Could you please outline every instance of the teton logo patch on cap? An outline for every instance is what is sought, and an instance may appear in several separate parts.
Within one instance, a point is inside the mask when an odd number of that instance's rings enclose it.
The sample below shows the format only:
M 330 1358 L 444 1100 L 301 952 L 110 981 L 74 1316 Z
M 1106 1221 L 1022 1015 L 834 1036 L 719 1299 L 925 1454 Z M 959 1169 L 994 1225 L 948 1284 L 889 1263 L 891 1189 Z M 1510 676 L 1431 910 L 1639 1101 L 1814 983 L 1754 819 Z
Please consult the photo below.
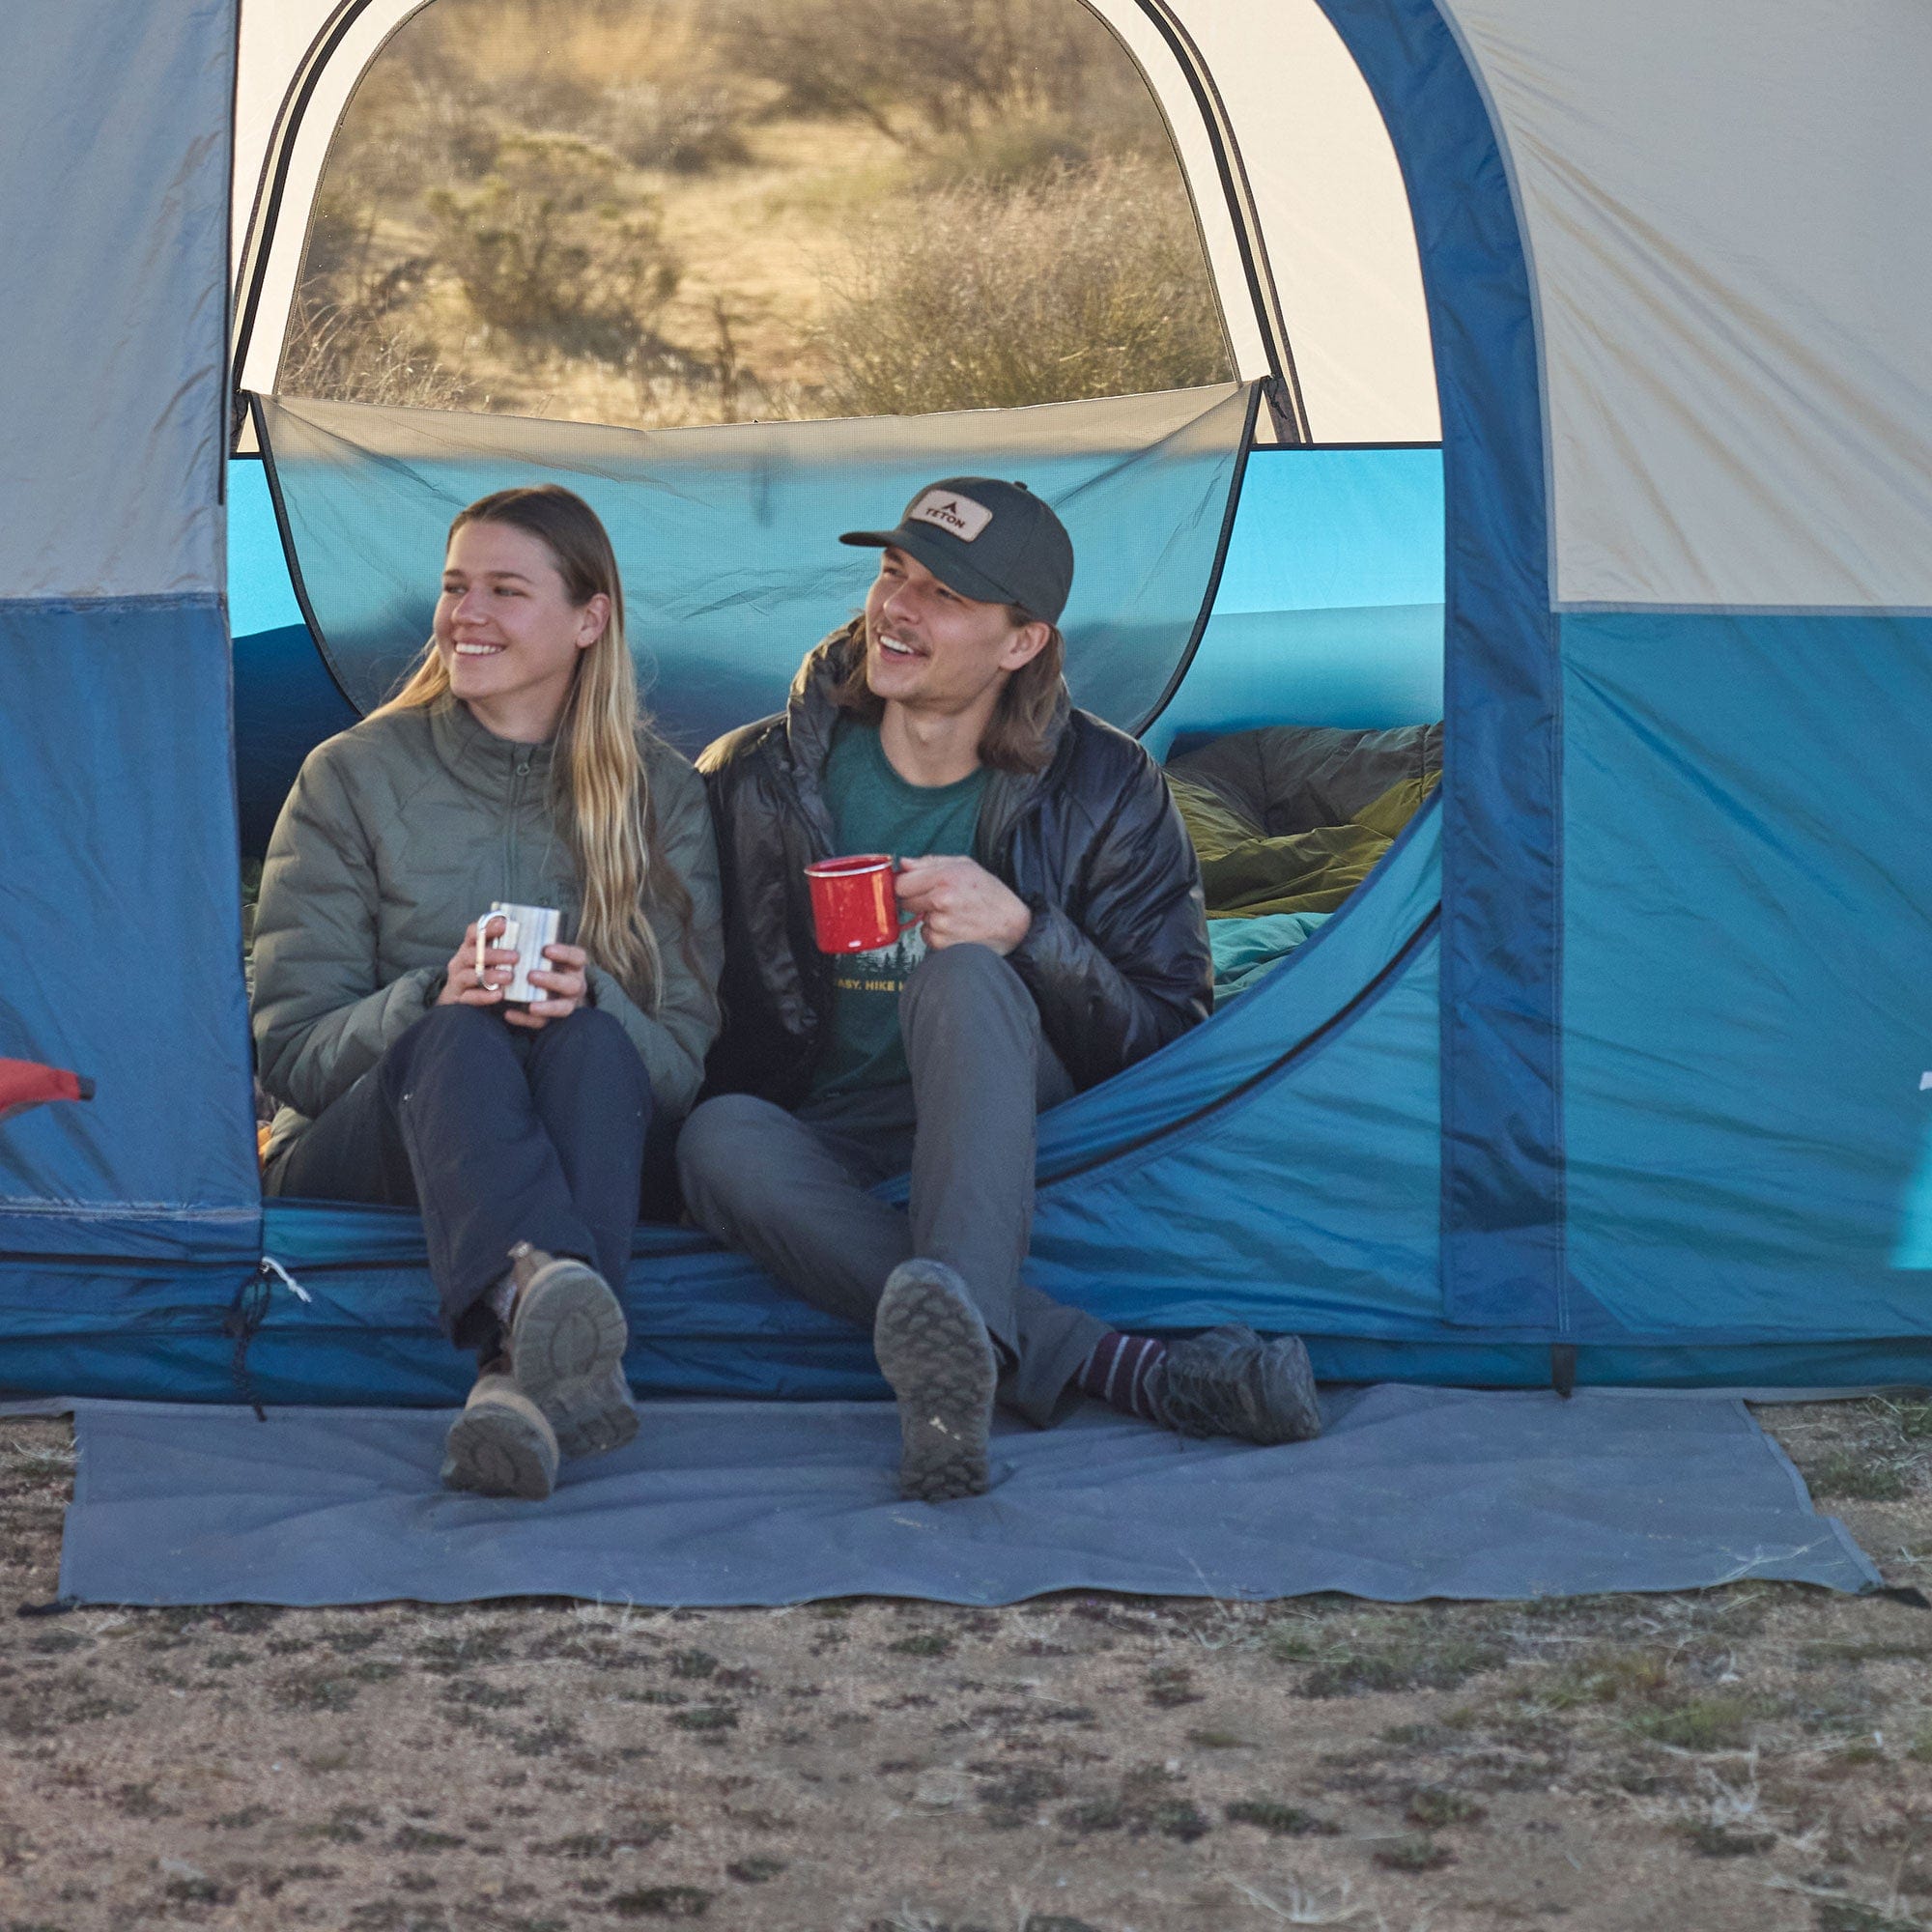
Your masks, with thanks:
M 973 542 L 992 520 L 992 512 L 972 498 L 946 490 L 930 490 L 923 494 L 906 517 L 907 522 L 923 521 L 934 525 L 966 542 Z

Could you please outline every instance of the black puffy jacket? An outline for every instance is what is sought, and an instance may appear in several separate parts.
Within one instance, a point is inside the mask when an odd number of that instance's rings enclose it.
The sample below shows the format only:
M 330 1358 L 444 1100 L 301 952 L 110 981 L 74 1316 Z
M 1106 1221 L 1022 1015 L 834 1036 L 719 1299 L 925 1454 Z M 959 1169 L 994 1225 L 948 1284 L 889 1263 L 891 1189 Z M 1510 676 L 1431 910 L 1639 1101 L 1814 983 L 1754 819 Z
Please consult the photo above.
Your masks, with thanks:
M 982 797 L 973 856 L 1034 909 L 1032 929 L 1009 957 L 1035 997 L 1046 1039 L 1082 1090 L 1122 1070 L 1205 1018 L 1211 1008 L 1212 976 L 1198 862 L 1159 768 L 1135 740 L 1070 705 L 1063 693 L 1048 764 L 1037 774 L 992 773 Z M 821 642 L 801 667 L 786 711 L 722 737 L 700 756 L 718 831 L 725 922 L 724 1027 L 707 1061 L 708 1092 L 751 1092 L 791 1108 L 805 1099 L 823 1046 L 831 995 L 829 961 L 815 947 L 803 867 L 834 853 L 834 826 L 819 784 L 838 713 L 830 694 L 847 666 L 848 631 Z

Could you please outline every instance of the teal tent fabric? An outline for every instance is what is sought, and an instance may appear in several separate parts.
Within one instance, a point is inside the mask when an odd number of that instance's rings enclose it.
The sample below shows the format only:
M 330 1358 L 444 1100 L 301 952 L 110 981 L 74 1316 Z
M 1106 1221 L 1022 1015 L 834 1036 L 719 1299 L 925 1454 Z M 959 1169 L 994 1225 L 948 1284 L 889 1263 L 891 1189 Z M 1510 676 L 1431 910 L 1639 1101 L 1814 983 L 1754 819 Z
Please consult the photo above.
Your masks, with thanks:
M 1151 750 L 1165 760 L 1179 740 L 1276 724 L 1385 728 L 1443 716 L 1444 513 L 1441 450 L 1435 447 L 1356 449 L 1280 444 L 1256 447 L 1245 467 L 1234 533 L 1209 623 L 1184 680 L 1144 737 Z
M 1920 1083 L 1932 1061 L 1932 841 L 1925 837 L 1925 720 L 1932 715 L 1932 618 L 1878 614 L 1615 611 L 1568 615 L 1562 625 L 1568 727 L 1565 1128 L 1570 1166 L 1566 1242 L 1579 1329 L 1651 1332 L 1663 1322 L 1688 1329 L 1841 1337 L 1924 1336 L 1932 1326 L 1932 1254 L 1912 1238 L 1932 1095 Z
M 919 485 L 944 474 L 989 474 L 1022 480 L 1055 506 L 1074 538 L 1078 569 L 1064 624 L 1075 700 L 1125 729 L 1138 729 L 1157 711 L 1204 625 L 1225 550 L 1258 390 L 1236 385 L 1005 412 L 652 432 L 286 399 L 263 401 L 257 417 L 313 629 L 342 688 L 365 711 L 379 701 L 417 657 L 427 637 L 449 521 L 466 502 L 511 483 L 549 479 L 578 489 L 608 523 L 626 584 L 628 632 L 663 729 L 687 750 L 781 705 L 804 652 L 861 604 L 876 560 L 837 543 L 842 529 L 889 526 Z

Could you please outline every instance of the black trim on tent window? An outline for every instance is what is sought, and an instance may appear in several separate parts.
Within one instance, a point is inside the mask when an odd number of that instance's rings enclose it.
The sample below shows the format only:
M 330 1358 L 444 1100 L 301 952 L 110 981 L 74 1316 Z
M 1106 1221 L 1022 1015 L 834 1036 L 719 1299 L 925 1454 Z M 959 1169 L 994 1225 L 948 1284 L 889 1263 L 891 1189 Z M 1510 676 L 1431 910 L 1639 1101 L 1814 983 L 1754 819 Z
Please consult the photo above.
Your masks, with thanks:
M 1131 734 L 1138 739 L 1154 724 L 1173 699 L 1192 666 L 1211 617 L 1236 518 L 1247 462 L 1253 449 L 1260 404 L 1266 383 L 1260 380 L 1249 384 L 1249 394 L 1241 436 L 1238 442 L 1216 548 L 1193 629 L 1171 676 L 1151 709 L 1132 727 Z
M 350 690 L 330 653 L 323 629 L 315 615 L 305 584 L 267 429 L 262 398 L 251 393 L 248 397 L 258 447 L 277 525 L 290 582 L 306 628 L 327 673 L 346 702 L 358 719 L 366 714 Z

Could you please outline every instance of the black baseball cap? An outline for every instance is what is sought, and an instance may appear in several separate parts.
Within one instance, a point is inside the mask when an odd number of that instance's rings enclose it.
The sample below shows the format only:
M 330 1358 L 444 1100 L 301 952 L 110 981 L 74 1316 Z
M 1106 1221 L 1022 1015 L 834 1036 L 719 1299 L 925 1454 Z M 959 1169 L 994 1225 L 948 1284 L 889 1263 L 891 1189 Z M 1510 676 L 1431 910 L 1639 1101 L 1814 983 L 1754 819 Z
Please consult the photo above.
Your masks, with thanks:
M 1075 562 L 1070 538 L 1054 509 L 1021 483 L 972 476 L 945 478 L 919 491 L 907 505 L 896 529 L 844 532 L 838 541 L 856 547 L 895 548 L 914 557 L 949 587 L 973 600 L 1018 605 L 1036 617 L 1056 624 L 1066 605 Z

